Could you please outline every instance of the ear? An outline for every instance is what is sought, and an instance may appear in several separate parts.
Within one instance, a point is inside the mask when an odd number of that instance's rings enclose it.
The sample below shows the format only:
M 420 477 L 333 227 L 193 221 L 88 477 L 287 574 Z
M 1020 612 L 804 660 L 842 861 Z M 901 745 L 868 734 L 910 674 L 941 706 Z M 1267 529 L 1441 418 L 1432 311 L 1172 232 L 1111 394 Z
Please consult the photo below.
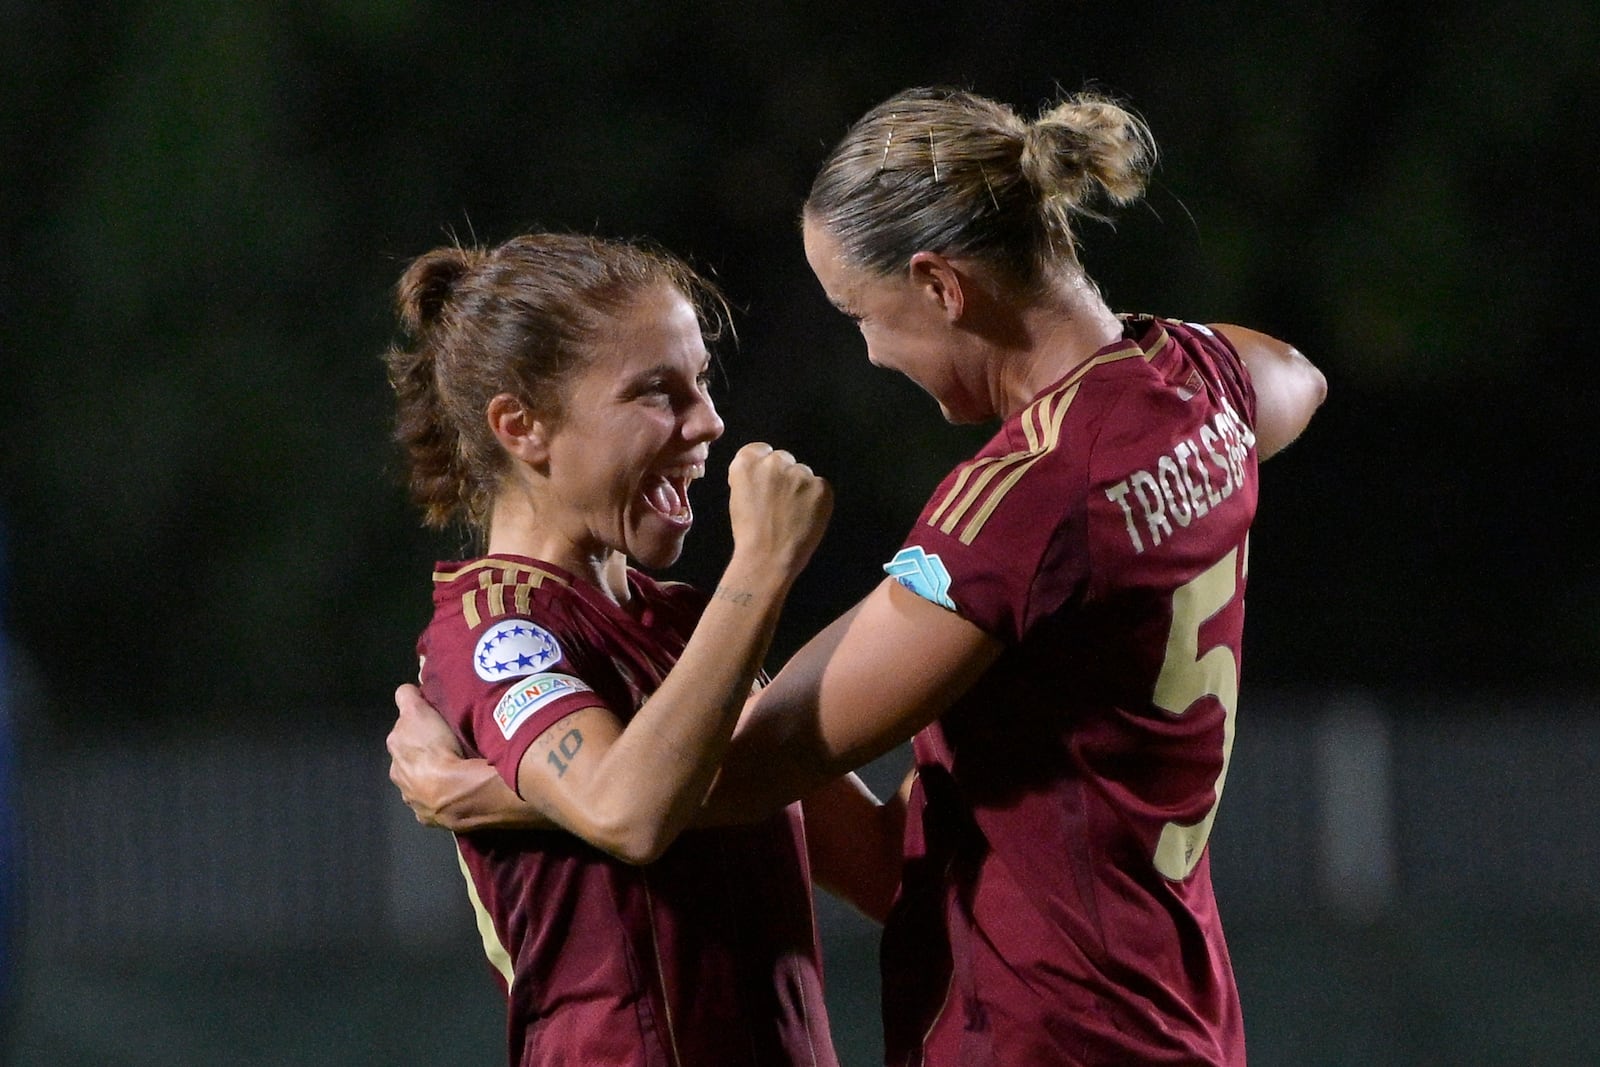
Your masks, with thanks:
M 947 321 L 952 324 L 962 318 L 966 303 L 965 280 L 952 261 L 939 253 L 920 251 L 912 255 L 908 269 L 909 279 L 916 289 L 936 304 Z
M 514 458 L 536 467 L 542 467 L 548 462 L 549 450 L 550 424 L 545 420 L 538 418 L 519 400 L 510 394 L 502 393 L 492 398 L 487 407 L 486 416 L 489 428 L 505 451 Z

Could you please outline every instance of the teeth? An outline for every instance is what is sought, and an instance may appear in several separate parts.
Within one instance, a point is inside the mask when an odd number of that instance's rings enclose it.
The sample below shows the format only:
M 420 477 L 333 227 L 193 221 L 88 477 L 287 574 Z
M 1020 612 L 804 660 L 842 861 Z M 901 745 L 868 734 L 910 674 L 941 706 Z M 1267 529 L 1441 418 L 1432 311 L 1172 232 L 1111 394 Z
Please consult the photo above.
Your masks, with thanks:
M 655 486 L 646 492 L 656 510 L 675 519 L 685 520 L 692 514 L 688 501 L 688 486 L 694 480 L 704 476 L 705 468 L 703 463 L 690 463 L 674 467 L 658 469 Z

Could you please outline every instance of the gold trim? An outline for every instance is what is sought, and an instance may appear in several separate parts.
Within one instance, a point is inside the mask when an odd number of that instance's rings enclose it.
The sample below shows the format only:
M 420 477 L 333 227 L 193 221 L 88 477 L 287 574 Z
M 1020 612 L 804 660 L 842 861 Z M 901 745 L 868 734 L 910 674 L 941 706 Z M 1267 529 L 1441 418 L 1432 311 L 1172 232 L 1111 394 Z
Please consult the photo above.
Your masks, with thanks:
M 453 571 L 439 570 L 433 572 L 434 583 L 449 583 L 476 572 L 478 588 L 462 594 L 462 611 L 469 629 L 477 628 L 486 618 L 493 619 L 507 614 L 506 593 L 509 588 L 516 613 L 527 615 L 531 606 L 531 591 L 550 581 L 566 588 L 571 583 L 559 574 L 533 565 L 498 559 L 481 559 Z M 478 597 L 479 592 L 487 593 L 485 609 L 480 611 Z
M 648 919 L 658 978 L 660 984 L 665 1025 L 674 1067 L 682 1067 L 683 1061 L 677 1045 L 671 1002 L 671 994 L 666 977 L 662 951 L 654 915 L 654 900 L 648 877 L 641 869 L 641 885 L 645 894 L 646 914 Z
M 1096 367 L 1138 355 L 1148 361 L 1171 340 L 1164 330 L 1160 330 L 1153 349 L 1146 351 L 1135 341 L 1128 341 L 1125 346 L 1093 358 L 1075 370 L 1054 389 L 1029 404 L 1018 418 L 1028 447 L 1002 456 L 983 457 L 964 464 L 954 485 L 927 520 L 927 524 L 950 535 L 998 479 L 998 485 L 967 524 L 959 538 L 964 544 L 970 544 L 1002 499 L 1034 463 L 1057 446 L 1066 410 L 1080 387 L 1084 376 Z
M 456 851 L 459 866 L 466 883 L 470 902 L 472 906 L 483 947 L 490 963 L 506 981 L 508 994 L 514 978 L 514 967 L 509 953 L 501 941 L 489 913 L 483 904 L 458 842 Z
M 545 580 L 550 580 L 564 586 L 570 584 L 567 579 L 549 570 L 537 566 L 504 559 L 486 558 L 469 563 L 453 571 L 445 570 L 433 572 L 433 580 L 437 582 L 449 582 L 470 573 L 488 568 L 500 568 L 505 575 L 522 574 L 533 579 L 532 584 L 535 588 Z
M 1062 397 L 1049 424 L 1043 441 L 1035 453 L 1009 473 L 963 530 L 960 539 L 963 544 L 971 544 L 998 506 L 1001 501 L 1034 464 L 1058 446 L 1065 415 L 1075 398 L 1079 388 L 1079 384 L 1073 384 Z

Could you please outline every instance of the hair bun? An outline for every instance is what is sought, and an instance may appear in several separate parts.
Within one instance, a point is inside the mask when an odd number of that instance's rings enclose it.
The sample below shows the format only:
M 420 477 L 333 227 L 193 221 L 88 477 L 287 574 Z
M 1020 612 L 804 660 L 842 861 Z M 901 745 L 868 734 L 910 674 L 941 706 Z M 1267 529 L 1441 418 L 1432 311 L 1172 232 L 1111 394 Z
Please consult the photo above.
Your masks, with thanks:
M 398 315 L 403 327 L 414 336 L 425 333 L 436 325 L 461 279 L 470 271 L 473 265 L 471 253 L 459 247 L 442 247 L 420 256 L 406 271 L 397 286 L 396 297 Z
M 1086 93 L 1068 97 L 1039 116 L 1026 130 L 1021 164 L 1025 174 L 1045 196 L 1062 196 L 1080 209 L 1100 190 L 1115 204 L 1125 204 L 1141 197 L 1157 156 L 1154 140 L 1144 121 L 1108 98 Z

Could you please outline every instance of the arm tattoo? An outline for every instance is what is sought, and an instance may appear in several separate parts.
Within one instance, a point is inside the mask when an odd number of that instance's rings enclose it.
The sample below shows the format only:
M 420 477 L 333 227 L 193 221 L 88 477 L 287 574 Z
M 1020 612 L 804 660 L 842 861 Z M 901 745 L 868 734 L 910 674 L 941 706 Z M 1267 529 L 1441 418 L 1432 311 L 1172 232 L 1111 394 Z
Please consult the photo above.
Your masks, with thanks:
M 568 731 L 552 751 L 547 754 L 547 761 L 555 767 L 558 778 L 564 776 L 571 762 L 581 749 L 583 744 L 583 736 L 580 730 L 575 728 Z
M 742 606 L 750 603 L 753 598 L 753 594 L 747 591 L 732 590 L 719 586 L 714 594 L 714 598 L 728 601 Z

